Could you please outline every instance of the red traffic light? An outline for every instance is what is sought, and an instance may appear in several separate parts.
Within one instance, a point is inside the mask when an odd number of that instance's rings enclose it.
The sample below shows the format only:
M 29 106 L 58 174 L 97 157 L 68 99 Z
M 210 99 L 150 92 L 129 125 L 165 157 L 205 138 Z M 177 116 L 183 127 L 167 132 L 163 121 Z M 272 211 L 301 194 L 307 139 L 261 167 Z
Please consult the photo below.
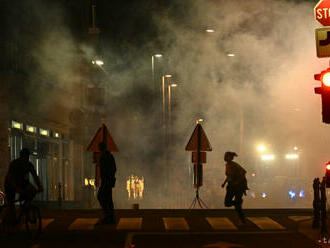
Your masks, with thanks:
M 329 171 L 330 171 L 330 162 L 326 163 L 326 170 Z
M 314 88 L 314 92 L 321 95 L 322 105 L 322 121 L 325 123 L 330 124 L 330 68 L 327 68 L 327 69 L 318 74 L 314 74 L 314 79 L 320 81 L 321 81 L 321 87 L 318 87 Z
M 322 86 L 329 87 L 330 87 L 330 68 L 327 69 L 318 74 L 314 74 L 314 79 L 320 81 L 321 81 L 322 85 Z
M 330 86 L 330 72 L 325 72 L 327 73 L 322 74 L 322 76 L 321 80 L 324 85 L 328 87 Z

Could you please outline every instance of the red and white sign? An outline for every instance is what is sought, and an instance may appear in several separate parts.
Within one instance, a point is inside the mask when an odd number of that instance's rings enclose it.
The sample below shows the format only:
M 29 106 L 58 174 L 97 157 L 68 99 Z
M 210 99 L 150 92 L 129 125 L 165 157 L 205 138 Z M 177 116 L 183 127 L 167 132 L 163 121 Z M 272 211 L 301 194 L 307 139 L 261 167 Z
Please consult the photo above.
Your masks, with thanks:
M 314 8 L 314 11 L 315 19 L 324 26 L 330 26 L 330 0 L 320 0 L 316 5 Z

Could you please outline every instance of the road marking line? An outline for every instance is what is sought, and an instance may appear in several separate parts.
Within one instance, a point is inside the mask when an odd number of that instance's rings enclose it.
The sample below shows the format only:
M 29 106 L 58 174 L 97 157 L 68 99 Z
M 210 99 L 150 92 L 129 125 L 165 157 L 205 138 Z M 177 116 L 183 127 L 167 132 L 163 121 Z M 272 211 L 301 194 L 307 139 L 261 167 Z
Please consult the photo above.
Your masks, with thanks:
M 162 218 L 165 226 L 166 231 L 167 230 L 189 230 L 189 227 L 185 219 L 181 217 L 173 217 L 171 218 Z
M 68 230 L 93 230 L 94 228 L 94 226 L 98 221 L 100 219 L 96 218 L 76 218 L 72 224 L 68 227 Z
M 237 230 L 237 228 L 228 218 L 224 217 L 206 217 L 206 219 L 210 225 L 211 225 L 213 229 L 218 230 Z
M 265 230 L 273 230 L 278 229 L 280 230 L 287 229 L 275 221 L 268 217 L 248 217 L 247 219 L 249 220 L 259 227 L 260 229 Z
M 288 217 L 291 221 L 292 220 L 296 222 L 304 221 L 312 219 L 312 216 L 290 216 Z
M 116 229 L 121 230 L 140 230 L 142 227 L 142 218 L 120 218 L 119 222 L 116 228 Z
M 54 218 L 42 218 L 42 230 L 46 228 L 48 225 L 54 221 Z

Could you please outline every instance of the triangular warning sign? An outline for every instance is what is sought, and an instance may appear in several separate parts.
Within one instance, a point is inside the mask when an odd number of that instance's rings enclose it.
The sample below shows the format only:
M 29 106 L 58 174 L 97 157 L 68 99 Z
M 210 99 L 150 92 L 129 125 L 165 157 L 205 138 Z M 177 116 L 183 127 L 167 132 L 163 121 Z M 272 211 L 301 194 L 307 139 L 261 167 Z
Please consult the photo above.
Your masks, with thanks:
M 195 128 L 185 149 L 187 151 L 212 151 L 212 148 L 208 139 L 205 132 L 202 127 L 201 124 L 197 124 Z
M 104 123 L 101 126 L 96 133 L 94 137 L 87 148 L 88 151 L 93 152 L 100 152 L 99 148 L 98 147 L 99 143 L 102 142 L 106 143 L 107 147 L 107 151 L 108 150 L 112 152 L 117 152 L 119 151 L 107 128 Z

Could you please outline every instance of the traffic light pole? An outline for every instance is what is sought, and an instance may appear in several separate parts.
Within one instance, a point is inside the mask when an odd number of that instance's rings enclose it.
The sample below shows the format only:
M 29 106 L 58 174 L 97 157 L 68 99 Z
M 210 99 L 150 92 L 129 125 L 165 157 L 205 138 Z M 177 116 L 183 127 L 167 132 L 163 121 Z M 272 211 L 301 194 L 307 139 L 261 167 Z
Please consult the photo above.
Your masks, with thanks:
M 321 216 L 321 235 L 324 239 L 326 237 L 327 239 L 325 240 L 328 240 L 327 225 L 326 205 L 327 200 L 326 197 L 326 177 L 323 177 L 323 178 L 320 189 L 321 197 L 321 204 L 320 208 Z
M 314 216 L 313 221 L 313 228 L 318 228 L 319 226 L 320 221 L 321 219 L 320 241 L 324 243 L 328 244 L 329 238 L 327 230 L 327 221 L 326 204 L 327 200 L 326 195 L 326 177 L 323 177 L 321 184 L 319 178 L 315 178 L 313 184 L 314 193 L 313 208 L 314 208 L 313 212 Z
M 319 227 L 320 217 L 320 182 L 319 178 L 315 178 L 313 184 L 314 193 L 313 208 L 313 223 L 312 227 L 316 229 L 317 228 Z

